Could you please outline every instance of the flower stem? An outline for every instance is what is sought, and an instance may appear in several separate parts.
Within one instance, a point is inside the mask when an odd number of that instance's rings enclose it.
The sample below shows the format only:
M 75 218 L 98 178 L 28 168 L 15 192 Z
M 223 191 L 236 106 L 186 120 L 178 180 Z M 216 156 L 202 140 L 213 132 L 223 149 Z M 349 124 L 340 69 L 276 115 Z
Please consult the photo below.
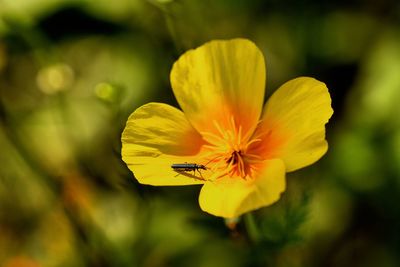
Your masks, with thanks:
M 244 215 L 244 220 L 247 233 L 249 238 L 252 242 L 257 243 L 261 240 L 261 237 L 260 232 L 256 223 L 255 220 L 253 213 L 249 212 Z

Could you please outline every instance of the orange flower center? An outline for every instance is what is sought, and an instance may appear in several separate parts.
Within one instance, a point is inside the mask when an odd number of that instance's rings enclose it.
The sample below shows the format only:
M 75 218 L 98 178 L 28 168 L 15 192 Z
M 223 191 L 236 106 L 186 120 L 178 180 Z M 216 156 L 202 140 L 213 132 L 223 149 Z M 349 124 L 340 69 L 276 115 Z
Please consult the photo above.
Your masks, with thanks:
M 250 139 L 252 132 L 250 131 L 244 135 L 242 133 L 242 127 L 236 125 L 233 117 L 231 117 L 228 127 L 222 128 L 220 124 L 214 119 L 213 123 L 216 129 L 216 133 L 206 132 L 201 133 L 209 144 L 204 146 L 208 151 L 206 158 L 208 159 L 207 166 L 217 175 L 214 177 L 218 178 L 227 175 L 231 177 L 239 177 L 245 179 L 253 177 L 258 163 L 260 163 L 263 159 L 261 156 L 249 153 L 249 147 L 261 141 L 261 139 Z

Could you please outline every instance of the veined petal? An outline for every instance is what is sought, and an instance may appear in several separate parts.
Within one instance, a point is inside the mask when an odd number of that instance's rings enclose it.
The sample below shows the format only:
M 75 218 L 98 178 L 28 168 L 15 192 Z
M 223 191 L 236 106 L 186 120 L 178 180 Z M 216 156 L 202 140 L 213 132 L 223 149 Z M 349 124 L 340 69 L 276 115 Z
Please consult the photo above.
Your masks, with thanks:
M 177 172 L 172 169 L 170 165 L 177 163 L 194 162 L 198 158 L 195 156 L 187 156 L 183 157 L 161 154 L 157 151 L 147 147 L 133 145 L 131 146 L 123 146 L 122 150 L 123 158 L 129 169 L 133 172 L 135 177 L 140 183 L 157 186 L 191 185 L 196 184 L 203 184 L 210 174 L 209 171 L 200 170 L 200 173 L 194 170 L 189 172 Z
M 156 103 L 150 103 L 140 107 L 132 113 L 128 119 L 126 126 L 122 134 L 122 158 L 132 172 L 140 183 L 154 185 L 183 185 L 205 183 L 199 177 L 190 173 L 177 173 L 171 168 L 171 164 L 188 162 L 195 163 L 198 155 L 204 142 L 200 135 L 189 123 L 181 111 L 173 107 L 166 104 Z
M 170 76 L 171 84 L 178 103 L 193 126 L 200 132 L 218 132 L 212 121 L 217 121 L 221 128 L 228 129 L 232 124 L 233 117 L 236 125 L 240 125 L 244 134 L 254 130 L 261 113 L 264 96 L 266 74 L 264 58 L 260 50 L 251 41 L 244 39 L 234 39 L 225 41 L 211 41 L 182 55 L 174 64 Z
M 278 89 L 267 102 L 262 119 L 254 134 L 254 138 L 260 138 L 262 141 L 253 148 L 251 153 L 264 156 L 264 158 L 280 158 L 284 161 L 287 171 L 293 171 L 311 164 L 321 158 L 327 151 L 328 145 L 325 139 L 325 125 L 333 113 L 331 106 L 331 99 L 327 88 L 325 84 L 315 79 L 306 77 L 300 77 L 287 82 Z
M 269 205 L 277 201 L 284 190 L 286 185 L 285 180 L 285 167 L 283 163 L 280 159 L 269 160 L 264 162 L 258 174 L 254 179 L 244 180 L 245 179 L 226 176 L 213 181 L 209 181 L 204 184 L 201 190 L 199 198 L 199 203 L 202 210 L 216 216 L 228 218 L 238 217 L 244 213 Z

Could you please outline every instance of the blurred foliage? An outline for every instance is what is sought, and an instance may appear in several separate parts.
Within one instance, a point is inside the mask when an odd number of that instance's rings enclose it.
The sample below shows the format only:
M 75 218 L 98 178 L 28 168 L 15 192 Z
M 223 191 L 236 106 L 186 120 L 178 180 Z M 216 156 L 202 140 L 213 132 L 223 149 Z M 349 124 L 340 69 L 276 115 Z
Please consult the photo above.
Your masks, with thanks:
M 400 266 L 400 206 L 396 205 L 400 191 L 400 40 L 400 3 L 394 0 L 376 1 L 263 1 L 115 0 L 0 0 L 0 265 L 8 267 L 23 266 L 228 266 Z M 225 225 L 224 220 L 202 213 L 197 204 L 198 187 L 173 187 L 163 188 L 139 185 L 120 159 L 120 135 L 129 114 L 140 105 L 152 101 L 164 102 L 176 105 L 168 80 L 171 65 L 182 52 L 212 39 L 245 37 L 253 40 L 264 52 L 267 63 L 267 96 L 286 80 L 303 75 L 325 81 L 332 95 L 335 113 L 327 129 L 330 150 L 320 162 L 303 170 L 288 174 L 288 188 L 279 202 Z

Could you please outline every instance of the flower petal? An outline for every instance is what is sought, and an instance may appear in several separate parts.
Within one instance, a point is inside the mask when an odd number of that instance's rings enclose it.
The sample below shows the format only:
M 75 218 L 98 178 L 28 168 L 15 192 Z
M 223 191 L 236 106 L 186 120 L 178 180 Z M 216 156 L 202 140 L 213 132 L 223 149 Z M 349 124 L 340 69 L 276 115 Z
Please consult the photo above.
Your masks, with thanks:
M 200 132 L 216 132 L 212 120 L 216 120 L 223 129 L 229 128 L 233 117 L 236 124 L 241 126 L 244 134 L 249 131 L 253 131 L 260 117 L 264 96 L 266 72 L 264 59 L 262 53 L 251 41 L 244 39 L 234 39 L 225 41 L 220 40 L 208 42 L 196 49 L 186 52 L 174 63 L 170 76 L 171 84 L 178 103 L 193 126 Z
M 215 181 L 209 181 L 205 183 L 201 190 L 199 198 L 199 203 L 202 210 L 211 214 L 227 218 L 237 217 L 245 213 L 273 203 L 279 199 L 281 194 L 285 189 L 285 168 L 283 162 L 278 159 L 265 161 L 259 175 L 253 179 L 247 180 L 225 176 Z
M 173 107 L 166 104 L 156 103 L 150 103 L 140 107 L 132 113 L 128 119 L 127 124 L 122 134 L 122 158 L 128 166 L 140 183 L 154 185 L 178 185 L 197 184 L 204 183 L 198 173 L 177 173 L 171 167 L 172 164 L 189 162 L 190 163 L 196 163 L 197 156 L 200 152 L 204 142 L 199 134 L 189 123 L 181 111 Z
M 333 113 L 331 106 L 331 99 L 327 88 L 325 84 L 315 79 L 307 77 L 300 77 L 287 82 L 278 89 L 271 97 L 266 104 L 261 122 L 254 133 L 254 138 L 259 138 L 263 140 L 257 146 L 253 148 L 250 153 L 255 153 L 258 155 L 262 155 L 266 158 L 280 158 L 284 161 L 287 171 L 292 171 L 310 165 L 322 157 L 327 151 L 328 145 L 325 139 L 325 125 Z

